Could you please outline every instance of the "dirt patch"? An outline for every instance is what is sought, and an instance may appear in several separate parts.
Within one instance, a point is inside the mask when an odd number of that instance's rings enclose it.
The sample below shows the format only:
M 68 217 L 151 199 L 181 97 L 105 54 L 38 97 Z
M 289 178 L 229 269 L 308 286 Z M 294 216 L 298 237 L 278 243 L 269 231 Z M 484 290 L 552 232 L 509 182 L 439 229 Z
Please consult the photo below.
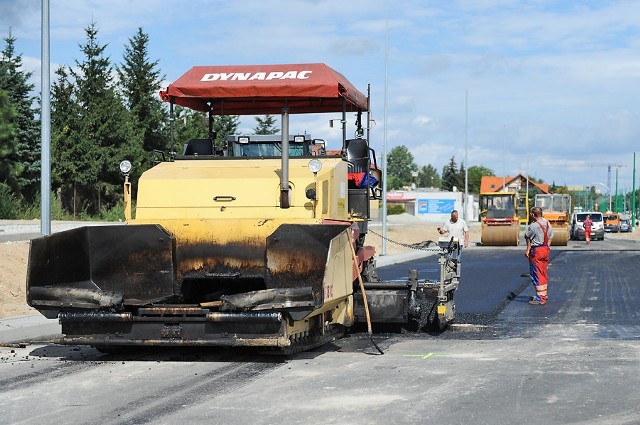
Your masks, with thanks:
M 0 243 L 0 318 L 37 314 L 38 312 L 27 305 L 25 292 L 26 284 L 26 275 L 29 246 L 29 242 L 26 241 L 22 242 L 10 242 Z

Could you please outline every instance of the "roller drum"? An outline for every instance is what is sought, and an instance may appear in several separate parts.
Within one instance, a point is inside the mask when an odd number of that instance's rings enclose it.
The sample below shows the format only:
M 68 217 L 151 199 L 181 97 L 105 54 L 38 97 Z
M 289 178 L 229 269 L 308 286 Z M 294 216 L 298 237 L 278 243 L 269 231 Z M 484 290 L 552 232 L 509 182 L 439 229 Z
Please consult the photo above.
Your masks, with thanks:
M 488 225 L 484 223 L 482 225 L 481 242 L 483 246 L 517 246 L 519 238 L 519 225 L 516 224 L 512 225 Z
M 551 241 L 551 246 L 567 246 L 568 241 L 569 237 L 569 230 L 567 225 L 561 225 L 559 226 L 553 225 L 553 231 L 554 235 Z

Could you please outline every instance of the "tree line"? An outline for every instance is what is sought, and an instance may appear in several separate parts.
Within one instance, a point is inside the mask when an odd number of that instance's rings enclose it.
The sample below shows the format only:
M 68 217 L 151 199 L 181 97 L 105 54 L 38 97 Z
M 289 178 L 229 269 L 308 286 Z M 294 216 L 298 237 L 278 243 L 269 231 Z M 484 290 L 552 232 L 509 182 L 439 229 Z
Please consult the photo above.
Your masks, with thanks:
M 445 191 L 451 191 L 455 189 L 464 193 L 465 187 L 465 167 L 463 163 L 458 167 L 455 157 L 451 157 L 448 163 L 444 166 L 441 175 L 431 164 L 420 167 L 416 164 L 413 156 L 406 147 L 401 145 L 393 148 L 388 155 L 387 168 L 387 188 L 391 190 L 407 189 L 412 187 L 428 189 L 439 189 Z M 549 187 L 549 193 L 570 195 L 572 208 L 577 206 L 592 207 L 595 202 L 607 206 L 604 208 L 600 207 L 602 211 L 608 209 L 608 197 L 601 194 L 596 194 L 595 187 L 587 188 L 588 192 L 584 191 L 574 192 L 570 191 L 566 185 L 560 186 L 553 182 Z M 482 176 L 495 176 L 494 170 L 483 166 L 470 166 L 467 171 L 469 193 L 479 195 Z M 633 191 L 613 197 L 612 208 L 617 212 L 626 212 L 631 210 L 632 200 L 634 196 Z M 529 205 L 533 207 L 535 195 L 541 191 L 536 187 L 531 187 L 527 190 L 521 189 L 521 194 L 528 193 L 529 197 Z M 544 183 L 544 179 L 528 176 L 531 182 Z M 640 195 L 640 190 L 635 190 L 636 206 Z M 403 207 L 400 212 L 405 212 Z
M 472 166 L 465 170 L 465 164 L 458 166 L 454 155 L 444 167 L 440 175 L 436 168 L 430 164 L 418 167 L 413 156 L 406 146 L 401 145 L 393 148 L 388 155 L 387 166 L 387 189 L 394 190 L 412 187 L 421 188 L 436 188 L 444 191 L 465 190 L 465 173 L 468 174 L 468 185 L 470 193 L 479 194 L 482 176 L 495 176 L 493 170 L 483 166 Z
M 52 215 L 54 219 L 73 218 L 113 219 L 122 217 L 122 176 L 119 170 L 120 161 L 127 158 L 133 165 L 130 178 L 134 186 L 142 171 L 149 167 L 154 151 L 168 152 L 169 130 L 168 109 L 157 95 L 165 78 L 159 67 L 159 61 L 150 59 L 148 51 L 149 37 L 141 28 L 127 41 L 120 64 L 114 64 L 105 53 L 107 46 L 99 41 L 97 24 L 93 23 L 85 28 L 86 40 L 79 47 L 80 59 L 74 60 L 74 65 L 63 65 L 56 70 L 51 89 L 51 159 Z M 0 218 L 39 218 L 41 153 L 40 144 L 40 98 L 34 95 L 34 85 L 29 83 L 32 73 L 23 71 L 22 55 L 15 52 L 16 39 L 10 33 L 0 54 Z M 174 135 L 179 143 L 194 138 L 209 137 L 207 114 L 176 106 L 174 113 Z M 221 144 L 227 135 L 236 133 L 240 116 L 216 116 L 213 123 L 217 144 Z M 255 134 L 273 134 L 277 132 L 274 116 L 256 117 Z M 181 145 L 175 148 L 181 154 Z

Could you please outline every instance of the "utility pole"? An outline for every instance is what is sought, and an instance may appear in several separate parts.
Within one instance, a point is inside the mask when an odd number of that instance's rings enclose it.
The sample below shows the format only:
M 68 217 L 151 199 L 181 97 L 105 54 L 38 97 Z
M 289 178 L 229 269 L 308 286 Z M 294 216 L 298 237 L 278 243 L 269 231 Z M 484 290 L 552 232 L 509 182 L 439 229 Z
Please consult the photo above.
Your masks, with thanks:
M 382 203 L 382 228 L 381 255 L 383 256 L 387 254 L 386 242 L 387 230 L 387 172 L 388 162 L 387 147 L 388 125 L 387 97 L 388 85 L 388 17 L 385 21 L 385 37 L 384 60 L 384 103 L 383 107 L 384 115 L 383 150 L 383 171 L 382 176 L 383 180 Z
M 51 135 L 50 102 L 50 9 L 49 0 L 42 0 L 41 9 L 42 28 L 41 43 L 41 108 L 41 215 L 41 235 L 46 236 L 51 234 L 51 164 L 50 153 Z
M 468 171 L 469 167 L 468 160 L 468 145 L 467 141 L 468 137 L 468 89 L 465 92 L 465 157 L 464 161 L 465 167 L 465 187 L 463 203 L 463 218 L 466 224 L 469 222 L 468 214 L 467 214 L 469 206 L 468 202 L 469 198 L 468 193 L 469 189 L 468 184 Z
M 636 199 L 635 195 L 636 191 L 635 184 L 636 170 L 635 152 L 634 151 L 633 160 L 633 165 L 632 186 L 632 208 L 631 206 L 632 214 L 632 218 L 631 222 L 632 230 L 635 230 L 636 212 Z
M 609 163 L 607 166 L 608 171 L 607 184 L 609 192 L 610 203 L 609 204 L 609 208 L 610 212 L 612 210 L 611 201 L 611 167 L 614 166 L 616 167 L 616 173 L 619 167 L 623 165 L 617 165 Z
M 615 191 L 615 201 L 614 212 L 618 213 L 619 212 L 618 199 L 618 168 L 616 168 L 616 172 Z

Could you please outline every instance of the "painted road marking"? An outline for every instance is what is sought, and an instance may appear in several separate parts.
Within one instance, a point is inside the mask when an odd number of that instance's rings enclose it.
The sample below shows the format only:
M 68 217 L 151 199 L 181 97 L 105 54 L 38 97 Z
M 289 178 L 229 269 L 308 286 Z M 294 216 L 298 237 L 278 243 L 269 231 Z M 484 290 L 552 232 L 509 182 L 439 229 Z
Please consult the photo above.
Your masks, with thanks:
M 402 356 L 407 357 L 419 357 L 423 359 L 427 359 L 433 357 L 444 357 L 448 356 L 444 354 L 439 354 L 431 352 L 430 353 L 422 354 L 406 354 Z

